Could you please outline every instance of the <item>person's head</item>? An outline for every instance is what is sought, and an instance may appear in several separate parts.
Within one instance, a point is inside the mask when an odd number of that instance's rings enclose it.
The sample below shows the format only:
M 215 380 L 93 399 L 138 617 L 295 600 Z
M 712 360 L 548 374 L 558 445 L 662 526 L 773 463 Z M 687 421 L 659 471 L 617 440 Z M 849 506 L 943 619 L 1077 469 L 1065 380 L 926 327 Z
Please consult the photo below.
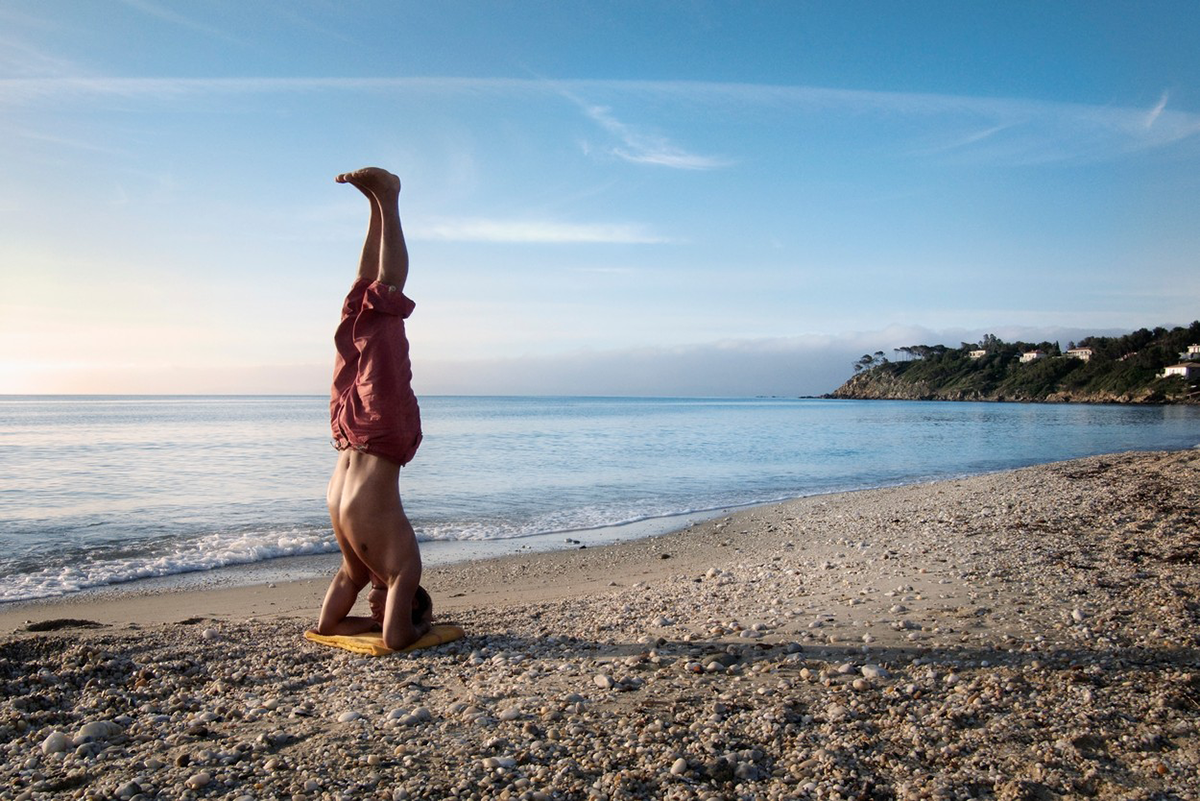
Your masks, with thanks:
M 419 625 L 423 623 L 431 623 L 432 619 L 432 601 L 430 596 L 426 590 L 422 587 L 418 586 L 413 599 L 411 617 L 413 625 Z

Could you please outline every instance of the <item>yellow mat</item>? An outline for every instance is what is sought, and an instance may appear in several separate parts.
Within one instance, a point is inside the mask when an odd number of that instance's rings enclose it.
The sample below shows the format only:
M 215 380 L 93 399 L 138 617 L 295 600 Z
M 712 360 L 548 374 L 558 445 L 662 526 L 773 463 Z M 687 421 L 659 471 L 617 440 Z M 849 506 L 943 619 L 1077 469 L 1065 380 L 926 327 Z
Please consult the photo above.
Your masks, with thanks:
M 385 647 L 381 633 L 373 633 L 358 635 L 321 635 L 312 630 L 306 631 L 304 637 L 313 642 L 368 656 L 378 656 L 400 652 L 406 652 L 431 647 L 458 640 L 466 634 L 460 626 L 449 624 L 435 624 L 430 631 L 413 644 L 397 652 Z

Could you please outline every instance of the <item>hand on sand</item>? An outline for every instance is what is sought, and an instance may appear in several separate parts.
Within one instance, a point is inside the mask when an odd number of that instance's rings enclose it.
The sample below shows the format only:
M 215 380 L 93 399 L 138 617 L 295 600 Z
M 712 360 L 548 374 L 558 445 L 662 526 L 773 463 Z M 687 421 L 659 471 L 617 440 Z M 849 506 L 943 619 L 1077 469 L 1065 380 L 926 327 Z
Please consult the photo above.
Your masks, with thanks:
M 378 196 L 385 195 L 398 195 L 401 188 L 401 181 L 397 176 L 384 169 L 376 167 L 366 167 L 357 170 L 337 175 L 334 180 L 339 183 L 347 183 L 353 185 L 365 194 Z

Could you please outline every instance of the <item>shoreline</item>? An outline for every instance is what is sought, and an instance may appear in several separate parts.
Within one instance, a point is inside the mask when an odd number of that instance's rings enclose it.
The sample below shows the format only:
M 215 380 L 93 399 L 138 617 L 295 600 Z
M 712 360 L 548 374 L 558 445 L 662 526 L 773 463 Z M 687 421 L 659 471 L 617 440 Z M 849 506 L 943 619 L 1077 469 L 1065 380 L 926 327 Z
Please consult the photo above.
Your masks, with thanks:
M 1194 450 L 1106 455 L 938 482 L 808 497 L 724 514 L 666 534 L 599 547 L 510 555 L 425 569 L 437 619 L 464 625 L 466 640 L 423 652 L 368 660 L 300 641 L 300 632 L 313 622 L 328 579 L 167 593 L 75 604 L 65 600 L 0 612 L 0 678 L 6 689 L 0 741 L 8 740 L 0 798 L 85 797 L 271 798 L 730 798 L 1200 798 L 1200 535 L 1200 452 Z M 18 633 L 23 619 L 93 619 L 106 627 Z M 91 739 L 78 733 L 91 722 L 107 733 Z
M 94 608 L 119 609 L 127 601 L 154 613 L 149 599 L 167 597 L 181 593 L 206 594 L 216 592 L 273 588 L 280 584 L 329 581 L 339 564 L 341 553 L 334 552 L 285 556 L 257 562 L 222 566 L 218 568 L 175 573 L 86 588 L 63 595 L 0 602 L 0 635 L 11 630 L 16 619 L 45 620 L 53 616 L 68 617 L 65 611 Z M 589 548 L 604 548 L 615 544 L 654 538 L 722 515 L 787 501 L 752 503 L 649 518 L 587 529 L 577 529 L 493 540 L 420 541 L 422 559 L 425 569 L 510 557 L 518 557 Z

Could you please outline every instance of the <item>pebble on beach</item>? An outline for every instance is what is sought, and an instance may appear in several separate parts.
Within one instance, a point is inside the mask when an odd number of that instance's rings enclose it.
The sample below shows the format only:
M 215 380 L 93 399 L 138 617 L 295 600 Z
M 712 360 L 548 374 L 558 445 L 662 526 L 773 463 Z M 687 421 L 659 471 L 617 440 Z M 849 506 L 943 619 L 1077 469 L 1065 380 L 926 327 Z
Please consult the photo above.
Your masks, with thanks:
M 427 569 L 424 580 L 436 600 L 467 592 L 448 613 L 469 632 L 465 639 L 424 651 L 370 659 L 301 641 L 314 609 L 280 609 L 278 616 L 213 620 L 200 636 L 188 625 L 12 633 L 0 643 L 0 799 L 421 799 L 552 801 L 862 799 L 1200 799 L 1200 667 L 1200 583 L 1196 509 L 1200 509 L 1200 451 L 1097 457 L 953 481 L 809 498 L 725 516 L 655 540 Z

